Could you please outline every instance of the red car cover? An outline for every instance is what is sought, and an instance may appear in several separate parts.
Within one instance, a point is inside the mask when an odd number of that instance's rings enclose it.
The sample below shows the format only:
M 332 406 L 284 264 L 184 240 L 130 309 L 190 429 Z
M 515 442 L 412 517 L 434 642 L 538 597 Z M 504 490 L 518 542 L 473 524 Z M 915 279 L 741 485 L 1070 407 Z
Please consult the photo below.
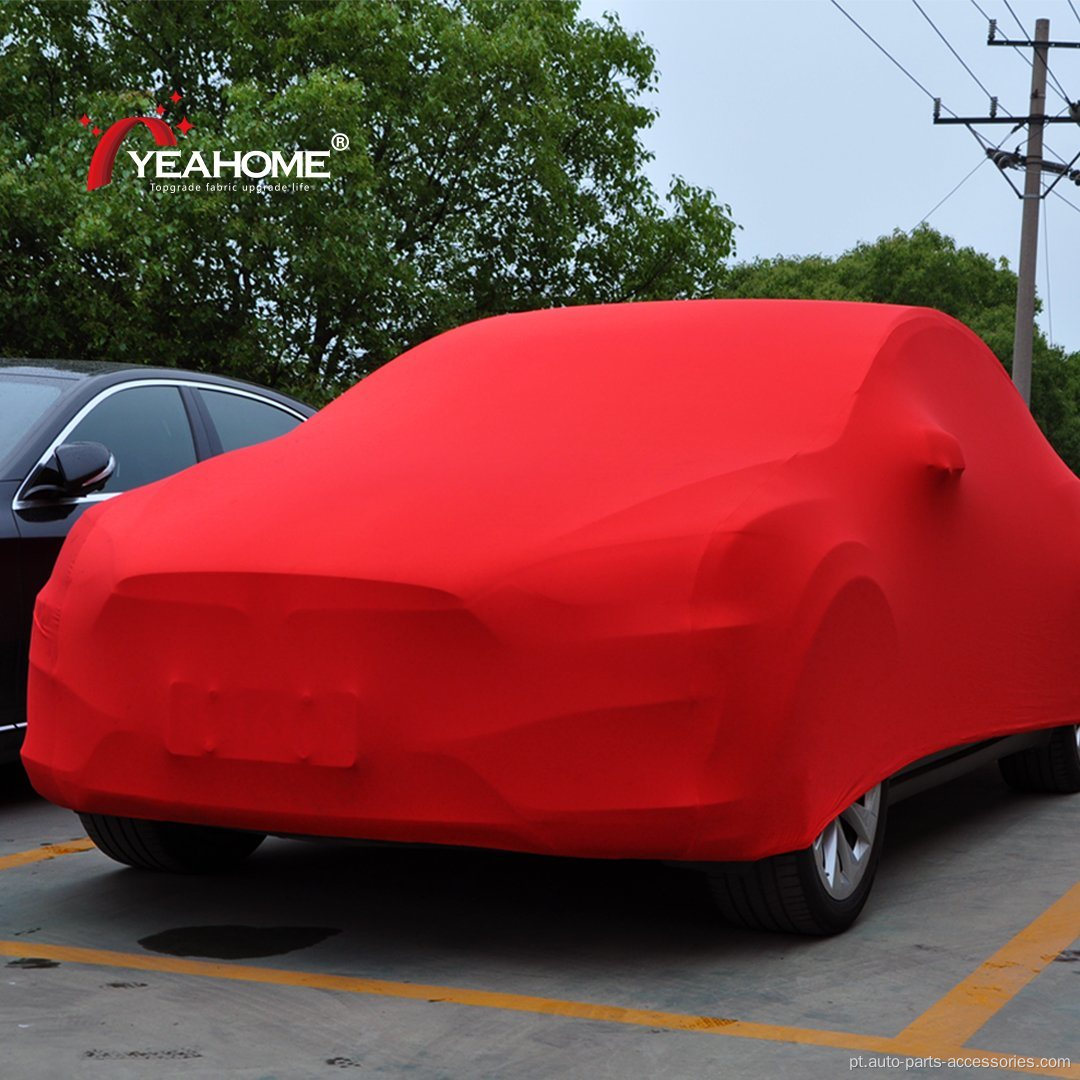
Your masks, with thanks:
M 489 319 L 434 338 L 374 373 L 289 436 L 219 457 L 90 510 L 72 532 L 36 610 L 25 765 L 42 795 L 81 811 L 292 833 L 483 846 L 587 856 L 739 861 L 804 847 L 851 800 L 915 759 L 950 746 L 1080 718 L 1079 484 L 1046 442 L 991 352 L 970 330 L 936 311 L 876 305 L 775 301 L 686 301 L 554 310 Z

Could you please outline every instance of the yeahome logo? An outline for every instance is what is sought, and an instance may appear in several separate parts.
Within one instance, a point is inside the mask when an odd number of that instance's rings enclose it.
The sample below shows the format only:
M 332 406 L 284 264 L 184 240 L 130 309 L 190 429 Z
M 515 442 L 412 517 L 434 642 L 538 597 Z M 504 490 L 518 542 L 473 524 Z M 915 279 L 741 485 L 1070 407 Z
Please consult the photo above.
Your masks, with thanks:
M 156 178 L 185 179 L 193 175 L 217 179 L 226 176 L 237 178 L 261 179 L 267 177 L 293 176 L 297 178 L 311 178 L 330 179 L 330 173 L 325 167 L 330 151 L 297 151 L 290 158 L 278 151 L 252 151 L 227 154 L 217 150 L 213 151 L 212 164 L 208 164 L 201 151 L 192 151 L 183 162 L 179 150 L 156 150 L 141 155 L 134 151 L 127 151 L 137 167 L 139 177 L 145 177 L 148 164 L 153 158 Z
M 166 110 L 160 103 L 156 108 L 157 116 L 128 117 L 114 122 L 102 135 L 99 127 L 93 126 L 92 135 L 101 136 L 92 156 L 87 176 L 87 191 L 110 184 L 116 159 L 123 142 L 131 131 L 141 126 L 150 130 L 158 149 L 143 152 L 127 150 L 140 178 L 184 183 L 152 183 L 151 189 L 161 191 L 199 190 L 215 191 L 251 188 L 278 190 L 311 190 L 312 186 L 303 181 L 311 179 L 332 179 L 328 166 L 331 150 L 300 150 L 287 153 L 279 150 L 211 151 L 193 150 L 187 153 L 179 149 L 175 131 L 162 117 Z M 345 150 L 349 145 L 347 135 L 335 132 L 330 143 L 335 150 Z M 185 115 L 175 128 L 185 137 L 193 127 Z M 183 97 L 175 90 L 170 98 L 175 106 Z M 84 127 L 92 122 L 85 113 L 79 120 Z M 286 182 L 266 184 L 268 178 Z

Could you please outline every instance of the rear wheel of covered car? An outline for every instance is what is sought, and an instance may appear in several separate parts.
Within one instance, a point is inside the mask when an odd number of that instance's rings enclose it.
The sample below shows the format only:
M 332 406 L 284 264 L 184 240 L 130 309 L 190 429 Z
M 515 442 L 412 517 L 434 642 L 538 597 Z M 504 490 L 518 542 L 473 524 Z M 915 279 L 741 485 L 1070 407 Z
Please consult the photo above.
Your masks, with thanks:
M 99 849 L 114 860 L 136 868 L 175 873 L 210 873 L 229 869 L 249 856 L 265 839 L 265 834 L 228 829 L 91 814 L 79 814 L 80 818 L 90 837 Z
M 1000 759 L 999 768 L 1006 782 L 1015 789 L 1028 792 L 1067 793 L 1080 793 L 1080 725 L 1068 725 L 1054 730 L 1049 741 L 1045 746 L 1029 748 Z
M 840 933 L 852 925 L 865 905 L 874 879 L 884 835 L 887 796 L 884 783 L 869 790 L 827 825 L 808 848 L 749 863 L 724 865 L 710 871 L 710 886 L 717 906 L 727 921 L 761 930 L 819 935 Z

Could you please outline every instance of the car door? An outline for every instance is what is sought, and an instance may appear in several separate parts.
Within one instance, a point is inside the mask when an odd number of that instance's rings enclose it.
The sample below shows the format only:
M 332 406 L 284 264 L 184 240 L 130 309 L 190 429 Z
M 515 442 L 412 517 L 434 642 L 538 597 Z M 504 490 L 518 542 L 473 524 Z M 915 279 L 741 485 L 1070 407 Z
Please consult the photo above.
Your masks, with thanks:
M 17 486 L 16 482 L 0 480 L 0 764 L 11 758 L 16 736 L 20 737 L 24 718 L 23 711 L 22 688 L 25 682 L 25 626 L 20 622 L 23 591 L 18 534 L 11 505 Z
M 202 410 L 212 451 L 218 453 L 250 446 L 287 433 L 302 423 L 305 417 L 284 405 L 251 392 L 207 385 L 192 388 L 192 394 Z
M 60 443 L 91 440 L 108 446 L 116 460 L 116 469 L 101 492 L 82 497 L 31 502 L 16 496 L 12 508 L 19 539 L 22 586 L 18 622 L 29 630 L 35 597 L 50 575 L 61 546 L 74 523 L 88 507 L 130 489 L 157 480 L 196 463 L 198 456 L 191 421 L 178 383 L 142 381 L 108 387 L 77 412 L 55 436 L 45 457 Z M 25 673 L 27 657 L 22 656 L 21 670 Z

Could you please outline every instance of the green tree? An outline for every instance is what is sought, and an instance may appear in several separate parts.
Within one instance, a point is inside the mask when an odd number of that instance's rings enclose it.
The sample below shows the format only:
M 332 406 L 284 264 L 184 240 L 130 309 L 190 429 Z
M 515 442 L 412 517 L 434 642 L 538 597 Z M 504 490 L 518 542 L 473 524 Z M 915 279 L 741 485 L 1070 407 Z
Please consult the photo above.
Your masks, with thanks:
M 730 210 L 706 191 L 675 177 L 664 199 L 645 178 L 642 136 L 655 114 L 642 100 L 655 86 L 654 51 L 610 16 L 599 23 L 578 18 L 576 0 L 228 0 L 178 3 L 117 0 L 11 0 L 0 7 L 0 352 L 161 363 L 229 372 L 325 398 L 419 341 L 468 319 L 541 306 L 709 294 L 718 290 L 734 237 Z M 331 156 L 332 181 L 314 181 L 312 191 L 154 192 L 121 151 L 112 184 L 88 194 L 84 179 L 95 139 L 77 120 L 85 111 L 101 128 L 126 115 L 150 115 L 159 102 L 173 125 L 186 115 L 193 127 L 179 142 L 183 150 L 326 149 L 335 131 L 349 136 L 350 147 Z M 134 131 L 123 149 L 152 149 L 149 134 Z
M 813 256 L 757 260 L 733 266 L 718 296 L 830 299 L 921 305 L 943 310 L 976 330 L 1010 372 L 1015 320 L 1016 277 L 1004 259 L 996 260 L 969 247 L 958 247 L 952 239 L 925 225 L 909 233 L 898 230 L 871 243 L 861 243 L 836 258 Z M 1080 353 L 1067 354 L 1062 348 L 1049 345 L 1041 331 L 1036 329 L 1033 364 L 1032 412 L 1057 451 L 1075 472 L 1080 472 Z

